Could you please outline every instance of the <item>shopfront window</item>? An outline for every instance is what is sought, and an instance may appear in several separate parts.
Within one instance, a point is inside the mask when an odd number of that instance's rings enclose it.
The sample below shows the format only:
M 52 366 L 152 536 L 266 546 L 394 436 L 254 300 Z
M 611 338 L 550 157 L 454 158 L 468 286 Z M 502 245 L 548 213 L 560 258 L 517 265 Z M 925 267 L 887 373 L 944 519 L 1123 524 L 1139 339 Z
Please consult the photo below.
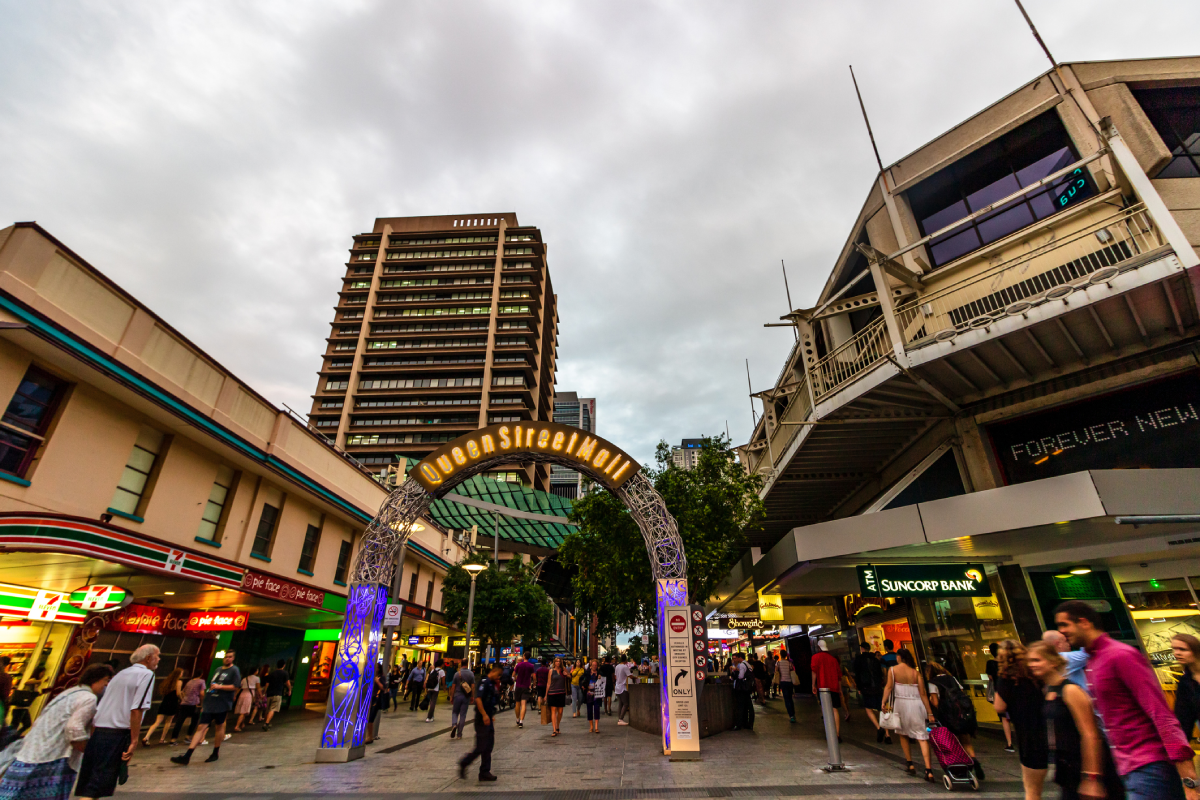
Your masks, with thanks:
M 974 702 L 978 720 L 982 722 L 999 722 L 995 710 L 986 698 L 987 679 L 986 666 L 990 657 L 989 644 L 1018 636 L 1002 591 L 987 597 L 912 598 L 913 615 L 926 661 L 935 661 L 942 665 L 966 687 Z M 988 572 L 989 584 L 997 590 L 1001 583 L 993 567 Z
M 1139 637 L 1165 692 L 1173 699 L 1178 668 L 1171 649 L 1171 638 L 1179 633 L 1200 636 L 1200 612 L 1185 578 L 1165 580 L 1154 580 L 1121 584 L 1121 588 Z

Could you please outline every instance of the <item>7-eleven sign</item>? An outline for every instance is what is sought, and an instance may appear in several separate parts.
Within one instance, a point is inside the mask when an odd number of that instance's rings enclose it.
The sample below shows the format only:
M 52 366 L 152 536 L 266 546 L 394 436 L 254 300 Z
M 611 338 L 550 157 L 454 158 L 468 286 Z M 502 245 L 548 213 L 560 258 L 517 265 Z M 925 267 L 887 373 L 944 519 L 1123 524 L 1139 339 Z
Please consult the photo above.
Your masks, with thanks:
M 28 615 L 29 620 L 52 621 L 56 619 L 60 605 L 66 600 L 68 594 L 61 592 L 51 592 L 42 590 L 37 593 Z
M 167 556 L 165 565 L 167 570 L 173 572 L 180 572 L 183 567 L 185 557 L 185 553 L 182 551 L 171 549 Z
M 76 590 L 70 594 L 68 601 L 73 605 L 86 611 L 99 612 L 114 610 L 128 605 L 133 597 L 122 587 L 111 585 L 89 585 Z

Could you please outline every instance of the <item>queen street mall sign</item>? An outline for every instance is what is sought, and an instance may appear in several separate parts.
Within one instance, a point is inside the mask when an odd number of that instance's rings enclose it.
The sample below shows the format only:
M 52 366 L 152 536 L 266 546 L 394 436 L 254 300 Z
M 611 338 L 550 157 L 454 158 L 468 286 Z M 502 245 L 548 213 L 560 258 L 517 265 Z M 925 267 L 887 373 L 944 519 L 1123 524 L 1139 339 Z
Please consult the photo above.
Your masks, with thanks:
M 858 565 L 857 569 L 862 597 L 988 597 L 992 595 L 982 564 L 932 564 L 926 565 Z

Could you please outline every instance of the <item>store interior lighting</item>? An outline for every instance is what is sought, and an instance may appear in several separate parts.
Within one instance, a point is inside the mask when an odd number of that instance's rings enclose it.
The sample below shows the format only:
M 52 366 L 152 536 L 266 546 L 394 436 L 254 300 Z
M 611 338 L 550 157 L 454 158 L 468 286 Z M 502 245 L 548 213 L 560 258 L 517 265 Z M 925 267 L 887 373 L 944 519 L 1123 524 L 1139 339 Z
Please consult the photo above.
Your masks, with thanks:
M 1073 575 L 1081 575 L 1088 574 L 1093 570 L 1087 566 L 1080 566 L 1071 569 L 1070 572 Z
M 1161 619 L 1186 616 L 1195 616 L 1198 612 L 1193 609 L 1137 609 L 1130 612 L 1134 620 L 1149 619 Z

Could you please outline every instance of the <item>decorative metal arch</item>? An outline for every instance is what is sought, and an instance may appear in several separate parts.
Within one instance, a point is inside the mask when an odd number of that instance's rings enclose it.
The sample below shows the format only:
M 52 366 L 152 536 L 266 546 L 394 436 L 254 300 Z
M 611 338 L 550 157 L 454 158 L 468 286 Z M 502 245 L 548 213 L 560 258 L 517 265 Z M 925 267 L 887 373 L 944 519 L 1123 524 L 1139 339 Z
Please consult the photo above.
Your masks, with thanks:
M 388 591 L 400 547 L 411 535 L 412 527 L 431 504 L 470 477 L 497 465 L 517 462 L 558 464 L 571 467 L 604 485 L 608 478 L 601 470 L 554 452 L 521 449 L 506 451 L 463 467 L 430 492 L 411 476 L 391 493 L 365 531 L 353 564 L 344 624 L 335 661 L 325 723 L 317 761 L 345 761 L 362 756 Z M 667 663 L 662 618 L 667 605 L 687 605 L 686 558 L 677 525 L 658 492 L 642 472 L 638 472 L 611 491 L 629 509 L 643 536 L 656 585 L 661 665 Z M 667 743 L 667 686 L 662 682 L 664 747 Z

